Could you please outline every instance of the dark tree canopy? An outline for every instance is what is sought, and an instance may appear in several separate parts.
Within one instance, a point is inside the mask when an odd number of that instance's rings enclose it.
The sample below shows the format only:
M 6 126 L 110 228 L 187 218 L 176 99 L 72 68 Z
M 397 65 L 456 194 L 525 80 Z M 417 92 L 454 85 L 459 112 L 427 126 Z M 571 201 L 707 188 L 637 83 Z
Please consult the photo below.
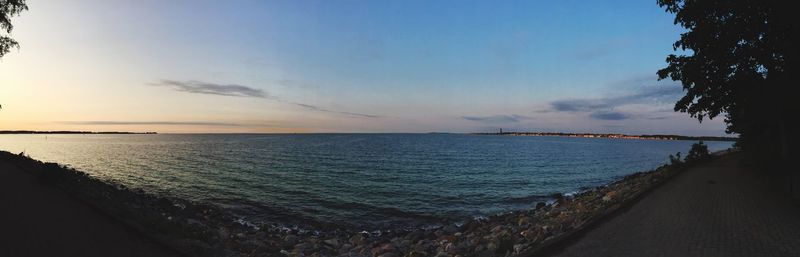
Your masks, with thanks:
M 10 20 L 12 17 L 27 9 L 26 0 L 0 0 L 0 30 L 4 31 L 0 33 L 0 57 L 4 56 L 7 53 L 14 47 L 18 47 L 18 42 L 6 35 L 3 35 L 3 33 L 11 33 L 13 26 Z
M 666 60 L 669 66 L 657 72 L 660 79 L 670 78 L 681 82 L 686 94 L 675 104 L 675 110 L 685 112 L 701 121 L 723 115 L 728 126 L 727 132 L 740 134 L 739 145 L 748 152 L 765 157 L 775 163 L 776 159 L 788 162 L 790 155 L 797 153 L 798 128 L 793 124 L 800 104 L 794 93 L 798 78 L 798 32 L 796 2 L 790 1 L 766 0 L 762 1 L 732 0 L 657 0 L 659 5 L 675 15 L 675 23 L 687 29 L 673 45 L 678 54 L 669 55 Z
M 675 110 L 685 112 L 700 120 L 725 115 L 728 126 L 728 132 L 746 134 L 751 123 L 765 117 L 774 122 L 788 117 L 780 115 L 796 105 L 791 103 L 789 88 L 795 80 L 792 76 L 797 66 L 797 26 L 792 1 L 728 1 L 720 0 L 702 1 L 680 0 L 658 0 L 658 4 L 676 15 L 675 22 L 688 30 L 674 45 L 675 50 L 682 50 L 683 55 L 671 55 L 667 58 L 668 66 L 658 72 L 660 79 L 670 78 L 682 82 L 686 95 L 676 103 Z
M 785 85 L 767 85 L 784 77 L 790 60 L 796 57 L 796 42 L 792 39 L 798 31 L 788 10 L 793 10 L 791 1 L 705 1 L 659 0 L 658 4 L 670 12 L 676 14 L 675 23 L 689 30 L 673 45 L 676 50 L 688 50 L 689 55 L 670 55 L 667 59 L 668 67 L 657 72 L 661 79 L 668 78 L 681 81 L 687 93 L 675 106 L 676 111 L 684 111 L 701 120 L 705 117 L 712 118 L 724 113 L 728 115 L 731 122 L 735 121 L 739 105 L 750 97 L 743 94 L 749 91 L 765 91 Z M 733 127 L 731 132 L 739 132 Z

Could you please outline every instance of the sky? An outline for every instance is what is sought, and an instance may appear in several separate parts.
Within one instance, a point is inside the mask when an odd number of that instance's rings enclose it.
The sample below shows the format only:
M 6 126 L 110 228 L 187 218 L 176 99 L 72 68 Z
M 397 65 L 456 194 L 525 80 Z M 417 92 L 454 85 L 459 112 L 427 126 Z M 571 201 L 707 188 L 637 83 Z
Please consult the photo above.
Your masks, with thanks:
M 666 66 L 665 60 L 682 31 L 654 1 L 198 1 L 29 1 L 30 10 L 12 20 L 15 26 L 11 34 L 21 45 L 0 60 L 0 130 L 156 131 L 162 133 L 209 133 L 446 132 L 538 131 L 646 134 L 725 135 L 721 118 L 701 122 L 671 109 L 683 93 L 678 81 L 657 81 L 656 71 Z

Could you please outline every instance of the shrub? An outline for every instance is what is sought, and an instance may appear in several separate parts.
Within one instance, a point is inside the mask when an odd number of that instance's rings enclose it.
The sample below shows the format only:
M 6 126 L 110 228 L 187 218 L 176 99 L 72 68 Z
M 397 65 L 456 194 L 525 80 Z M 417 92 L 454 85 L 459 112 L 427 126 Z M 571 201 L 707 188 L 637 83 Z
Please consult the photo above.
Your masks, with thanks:
M 675 156 L 671 155 L 669 155 L 670 163 L 669 165 L 672 166 L 679 166 L 684 163 L 683 162 L 681 159 L 681 152 L 677 152 Z
M 693 144 L 689 152 L 685 158 L 686 163 L 687 162 L 693 162 L 705 160 L 711 157 L 707 146 L 702 141 L 698 141 L 700 142 Z

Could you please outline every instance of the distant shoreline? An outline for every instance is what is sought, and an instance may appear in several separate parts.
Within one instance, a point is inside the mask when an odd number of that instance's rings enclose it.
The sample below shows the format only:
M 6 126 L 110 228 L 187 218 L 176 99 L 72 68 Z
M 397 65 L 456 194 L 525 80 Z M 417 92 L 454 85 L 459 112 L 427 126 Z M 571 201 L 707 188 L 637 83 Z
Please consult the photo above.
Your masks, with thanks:
M 553 136 L 568 137 L 591 138 L 609 138 L 628 139 L 651 140 L 692 140 L 715 141 L 736 141 L 739 139 L 735 137 L 696 136 L 666 135 L 638 135 L 616 134 L 606 133 L 608 134 L 596 133 L 570 133 L 548 132 L 498 132 L 496 133 L 472 133 L 476 135 L 488 135 L 511 136 Z
M 705 141 L 738 141 L 737 137 L 699 136 L 665 135 L 634 135 L 610 133 L 573 133 L 551 132 L 493 132 L 485 133 L 465 133 L 472 135 L 518 136 L 551 136 L 566 137 L 589 138 L 606 138 L 627 139 L 650 140 L 689 140 L 696 141 L 700 140 Z M 1 130 L 0 135 L 7 134 L 159 134 L 156 132 L 137 132 L 115 131 L 42 131 L 18 130 Z M 438 132 L 429 132 L 427 133 L 176 133 L 179 134 L 264 134 L 287 135 L 316 134 L 462 134 L 460 133 Z
M 102 131 L 98 132 L 88 131 L 40 131 L 18 130 L 5 130 L 0 132 L 0 134 L 157 134 L 157 132 L 135 132 L 113 131 Z

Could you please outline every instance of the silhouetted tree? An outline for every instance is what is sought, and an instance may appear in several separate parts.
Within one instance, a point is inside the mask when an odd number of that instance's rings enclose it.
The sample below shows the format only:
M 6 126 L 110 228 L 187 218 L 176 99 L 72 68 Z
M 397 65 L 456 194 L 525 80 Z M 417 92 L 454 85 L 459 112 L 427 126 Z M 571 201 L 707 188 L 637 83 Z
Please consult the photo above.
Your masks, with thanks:
M 10 21 L 10 18 L 20 13 L 28 8 L 25 0 L 0 0 L 0 27 L 5 33 L 9 33 L 13 30 L 13 26 Z M 9 52 L 11 48 L 18 47 L 18 42 L 8 36 L 4 35 L 0 35 L 0 57 L 4 56 L 5 54 Z
M 4 30 L 6 33 L 10 33 L 13 28 L 13 26 L 10 21 L 10 18 L 14 16 L 27 9 L 26 0 L 0 0 L 0 29 Z M 0 57 L 2 57 L 9 52 L 12 47 L 18 47 L 18 42 L 8 36 L 0 34 Z M 2 107 L 0 104 L 0 110 Z
M 675 110 L 688 113 L 702 122 L 704 118 L 713 118 L 724 114 L 728 132 L 740 134 L 738 145 L 747 152 L 760 155 L 772 163 L 788 164 L 789 157 L 797 154 L 796 143 L 798 129 L 791 124 L 797 115 L 798 103 L 792 89 L 795 85 L 798 72 L 798 39 L 797 10 L 793 1 L 766 0 L 762 1 L 728 0 L 657 0 L 658 5 L 675 14 L 675 22 L 687 30 L 673 46 L 679 55 L 672 54 L 667 57 L 668 67 L 658 71 L 659 79 L 670 78 L 681 82 L 686 95 L 676 103 Z M 795 184 L 800 185 L 797 181 L 800 176 L 794 174 Z

